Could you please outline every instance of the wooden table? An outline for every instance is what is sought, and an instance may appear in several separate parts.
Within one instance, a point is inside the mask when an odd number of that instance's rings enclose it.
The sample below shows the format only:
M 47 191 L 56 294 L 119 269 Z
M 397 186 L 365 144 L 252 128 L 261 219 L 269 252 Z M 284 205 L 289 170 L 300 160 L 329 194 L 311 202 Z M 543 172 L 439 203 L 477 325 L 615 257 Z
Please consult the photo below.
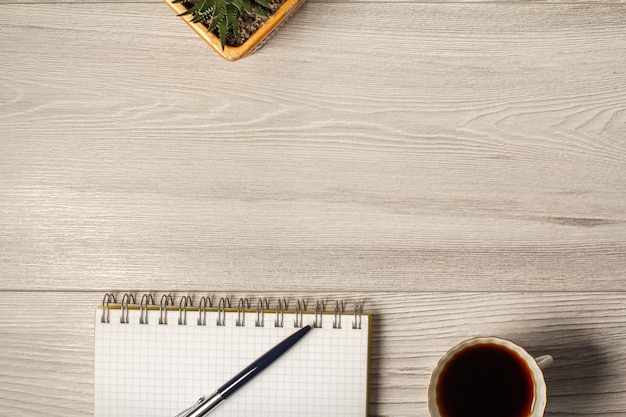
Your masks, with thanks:
M 427 416 L 425 396 L 429 373 L 439 356 L 460 340 L 483 333 L 513 338 L 534 354 L 552 353 L 556 363 L 545 372 L 549 390 L 548 416 L 626 416 L 626 3 L 620 1 L 548 2 L 311 1 L 257 53 L 234 64 L 221 60 L 162 2 L 0 0 L 0 416 L 87 416 L 93 413 L 93 310 L 106 291 L 222 297 L 284 297 L 288 299 L 365 301 L 365 311 L 374 315 L 371 364 L 371 414 L 377 416 Z

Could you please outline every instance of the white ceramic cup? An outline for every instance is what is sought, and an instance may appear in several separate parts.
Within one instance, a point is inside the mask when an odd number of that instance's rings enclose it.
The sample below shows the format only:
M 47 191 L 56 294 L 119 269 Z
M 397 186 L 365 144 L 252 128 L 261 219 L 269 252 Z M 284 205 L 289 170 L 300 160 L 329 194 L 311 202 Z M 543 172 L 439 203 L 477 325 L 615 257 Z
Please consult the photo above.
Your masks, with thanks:
M 542 417 L 547 403 L 547 391 L 542 369 L 550 365 L 553 360 L 552 356 L 546 355 L 536 358 L 534 358 L 527 352 L 523 348 L 508 340 L 495 337 L 477 337 L 462 342 L 448 351 L 438 362 L 431 374 L 428 389 L 428 408 L 431 417 L 445 417 L 440 411 L 438 406 L 437 391 L 437 385 L 442 371 L 448 362 L 464 349 L 479 344 L 493 344 L 507 348 L 517 354 L 524 362 L 530 371 L 533 383 L 533 388 L 534 394 L 531 409 L 527 417 Z

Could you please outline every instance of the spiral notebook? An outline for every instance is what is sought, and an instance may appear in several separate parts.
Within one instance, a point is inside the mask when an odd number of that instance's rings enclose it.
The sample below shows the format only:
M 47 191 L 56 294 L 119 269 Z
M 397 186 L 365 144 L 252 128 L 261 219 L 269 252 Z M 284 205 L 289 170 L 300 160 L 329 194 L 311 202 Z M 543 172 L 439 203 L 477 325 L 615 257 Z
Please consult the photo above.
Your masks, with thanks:
M 211 416 L 316 417 L 362 417 L 368 415 L 368 375 L 369 341 L 371 317 L 362 313 L 362 303 L 357 303 L 344 311 L 342 303 L 333 303 L 328 312 L 320 301 L 308 312 L 305 303 L 299 300 L 289 306 L 286 300 L 278 300 L 271 305 L 266 299 L 258 300 L 251 306 L 248 300 L 242 299 L 234 306 L 224 297 L 213 307 L 209 298 L 203 297 L 196 301 L 188 296 L 176 300 L 165 294 L 155 305 L 153 296 L 143 295 L 139 304 L 133 295 L 125 294 L 120 301 L 112 294 L 107 294 L 95 314 L 95 365 L 94 416 L 99 417 L 172 417 L 193 404 L 202 396 L 210 393 L 275 345 L 304 325 L 310 324 L 315 328 L 294 347 L 215 410 Z

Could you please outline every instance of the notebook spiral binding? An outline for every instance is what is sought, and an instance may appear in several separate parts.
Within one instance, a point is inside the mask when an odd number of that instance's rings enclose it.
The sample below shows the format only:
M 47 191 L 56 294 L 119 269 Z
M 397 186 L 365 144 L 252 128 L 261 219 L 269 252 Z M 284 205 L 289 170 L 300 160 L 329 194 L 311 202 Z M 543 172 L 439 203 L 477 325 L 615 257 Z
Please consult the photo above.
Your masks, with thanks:
M 187 310 L 191 309 L 198 312 L 197 326 L 207 326 L 207 311 L 217 312 L 216 326 L 226 326 L 226 312 L 236 312 L 236 326 L 245 326 L 247 317 L 251 312 L 251 304 L 248 298 L 240 298 L 236 308 L 232 307 L 231 299 L 222 296 L 216 308 L 213 307 L 212 298 L 203 295 L 195 307 L 191 296 L 182 296 L 176 306 L 173 295 L 165 294 L 161 298 L 158 307 L 159 314 L 158 325 L 168 325 L 168 312 L 174 311 L 178 313 L 178 325 L 187 325 Z M 110 309 L 117 309 L 121 311 L 120 323 L 129 324 L 129 310 L 139 310 L 139 324 L 148 324 L 148 311 L 157 309 L 154 298 L 152 294 L 143 294 L 138 306 L 136 295 L 129 293 L 123 294 L 121 302 L 117 302 L 116 294 L 108 293 L 103 296 L 101 323 L 110 323 Z M 294 316 L 294 328 L 301 328 L 303 324 L 303 317 L 305 313 L 314 313 L 313 327 L 320 328 L 324 327 L 324 316 L 328 315 L 325 302 L 317 299 L 313 312 L 306 311 L 306 301 L 297 299 L 295 309 L 291 312 Z M 265 317 L 266 312 L 274 312 L 266 298 L 259 298 L 255 310 L 255 327 L 262 327 L 266 326 Z M 276 300 L 274 327 L 285 327 L 284 317 L 288 307 L 287 299 L 280 299 Z M 342 317 L 345 310 L 345 302 L 336 300 L 333 311 L 332 329 L 342 329 Z M 351 326 L 355 329 L 361 329 L 363 309 L 363 301 L 355 301 Z

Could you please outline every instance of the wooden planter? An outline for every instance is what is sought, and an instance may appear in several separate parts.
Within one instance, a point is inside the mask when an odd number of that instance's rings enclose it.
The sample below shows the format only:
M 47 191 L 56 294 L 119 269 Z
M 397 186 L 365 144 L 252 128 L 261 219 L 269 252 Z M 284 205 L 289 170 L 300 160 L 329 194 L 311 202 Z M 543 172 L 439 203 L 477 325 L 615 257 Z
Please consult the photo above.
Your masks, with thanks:
M 240 46 L 231 46 L 225 45 L 223 50 L 218 36 L 208 30 L 203 24 L 191 22 L 192 16 L 188 15 L 180 17 L 207 43 L 221 56 L 225 59 L 231 61 L 235 61 L 258 50 L 275 30 L 283 23 L 304 4 L 306 0 L 286 0 L 276 12 L 270 16 L 266 22 L 247 40 Z M 173 3 L 172 0 L 164 0 L 170 7 L 175 12 L 180 15 L 187 10 L 181 3 Z

